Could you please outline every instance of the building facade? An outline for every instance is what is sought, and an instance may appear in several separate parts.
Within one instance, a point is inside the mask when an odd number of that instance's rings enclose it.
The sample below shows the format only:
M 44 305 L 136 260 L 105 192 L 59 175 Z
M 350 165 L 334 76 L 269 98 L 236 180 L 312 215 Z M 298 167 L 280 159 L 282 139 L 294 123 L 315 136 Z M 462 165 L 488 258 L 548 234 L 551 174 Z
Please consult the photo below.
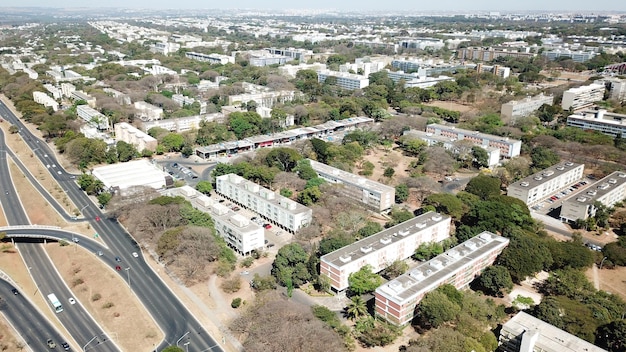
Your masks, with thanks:
M 600 180 L 592 186 L 587 188 L 584 193 L 580 193 L 564 201 L 561 208 L 560 217 L 563 222 L 574 222 L 579 219 L 585 220 L 595 215 L 597 209 L 594 203 L 599 202 L 605 206 L 610 207 L 626 198 L 626 172 L 616 171 Z
M 476 236 L 432 259 L 419 265 L 410 271 L 378 287 L 375 292 L 375 311 L 376 315 L 395 325 L 402 326 L 411 322 L 415 315 L 416 307 L 426 294 L 445 284 L 450 284 L 459 289 L 463 288 L 480 275 L 485 268 L 492 265 L 498 256 L 509 244 L 509 239 L 488 232 L 484 232 Z
M 507 191 L 507 195 L 524 201 L 527 205 L 531 206 L 542 201 L 547 197 L 568 187 L 583 178 L 584 164 L 578 164 L 570 162 L 562 162 L 520 180 L 508 186 Z
M 46 107 L 51 107 L 54 111 L 58 111 L 59 106 L 58 102 L 48 95 L 46 93 L 38 91 L 33 91 L 33 99 L 36 103 L 44 105 Z
M 224 65 L 230 63 L 235 64 L 235 57 L 225 55 L 217 54 L 205 54 L 194 52 L 188 52 L 184 54 L 187 58 L 195 60 L 204 62 L 208 62 L 212 64 L 220 64 Z
M 115 132 L 116 139 L 119 141 L 123 141 L 134 146 L 139 152 L 146 150 L 155 151 L 158 143 L 156 139 L 131 125 L 125 122 L 121 122 L 116 124 L 114 128 Z
M 311 223 L 313 210 L 292 200 L 282 196 L 253 182 L 247 180 L 240 176 L 233 174 L 228 174 L 216 177 L 216 192 L 227 198 L 237 204 L 258 214 L 263 218 L 288 231 L 294 233 Z
M 626 114 L 610 113 L 603 109 L 598 110 L 584 110 L 575 114 L 569 115 L 567 119 L 566 125 L 573 127 L 580 128 L 584 130 L 593 130 L 615 137 L 626 138 L 626 126 L 623 121 L 626 121 Z
M 380 272 L 396 260 L 403 260 L 413 255 L 415 251 L 421 244 L 441 242 L 449 237 L 451 218 L 434 212 L 428 212 L 363 239 L 320 257 L 320 274 L 327 276 L 330 280 L 331 286 L 334 290 L 343 291 L 349 287 L 349 276 L 367 265 L 371 267 L 373 272 Z
M 521 141 L 503 137 L 481 133 L 477 131 L 473 131 L 456 128 L 457 127 L 437 124 L 429 124 L 426 128 L 426 132 L 447 137 L 456 140 L 468 140 L 475 144 L 484 148 L 493 147 L 500 149 L 501 156 L 505 158 L 512 158 L 518 156 L 521 150 Z
M 605 85 L 595 84 L 596 83 L 588 85 L 569 89 L 563 93 L 562 106 L 564 110 L 572 109 L 573 110 L 577 110 L 589 107 L 595 102 L 603 100 L 605 89 Z
M 76 109 L 77 115 L 82 119 L 87 122 L 87 123 L 96 127 L 100 130 L 107 130 L 109 127 L 109 122 L 108 117 L 102 114 L 96 110 L 87 105 L 78 105 Z
M 319 177 L 331 183 L 342 185 L 341 192 L 348 197 L 356 200 L 363 204 L 369 208 L 382 213 L 388 212 L 395 203 L 395 188 L 368 179 L 327 165 L 314 160 L 308 159 L 312 168 L 317 173 Z
M 369 84 L 369 80 L 367 77 L 355 74 L 345 72 L 341 72 L 328 70 L 317 70 L 319 84 L 320 83 L 324 83 L 328 77 L 335 77 L 337 86 L 349 90 L 361 89 L 367 87 Z
M 528 116 L 539 109 L 543 104 L 549 105 L 553 105 L 554 101 L 553 95 L 547 96 L 542 93 L 538 95 L 533 97 L 528 97 L 523 100 L 517 101 L 511 101 L 502 105 L 501 109 L 501 113 L 502 117 L 508 118 L 512 118 L 523 117 Z
M 144 101 L 138 101 L 134 103 L 134 107 L 138 114 L 138 118 L 144 121 L 152 121 L 161 119 L 163 115 L 163 109 L 159 107 L 153 105 Z

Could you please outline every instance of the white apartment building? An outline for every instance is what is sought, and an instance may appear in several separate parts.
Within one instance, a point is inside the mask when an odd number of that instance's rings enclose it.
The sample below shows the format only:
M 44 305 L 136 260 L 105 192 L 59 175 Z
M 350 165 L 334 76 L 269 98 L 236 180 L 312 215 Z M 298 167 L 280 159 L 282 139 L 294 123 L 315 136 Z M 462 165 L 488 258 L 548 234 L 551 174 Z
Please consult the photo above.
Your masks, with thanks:
M 392 263 L 397 260 L 403 260 L 410 257 L 421 244 L 441 242 L 449 237 L 451 218 L 434 212 L 428 212 L 382 231 L 320 257 L 320 275 L 325 275 L 330 279 L 331 287 L 337 291 L 343 291 L 349 287 L 349 276 L 367 265 L 371 266 L 373 272 L 377 273 L 388 267 Z
M 195 60 L 204 62 L 208 62 L 212 64 L 220 64 L 224 65 L 230 63 L 235 64 L 235 57 L 225 55 L 217 54 L 205 54 L 194 52 L 188 52 L 184 54 L 188 58 Z
M 554 101 L 553 95 L 547 96 L 542 93 L 538 95 L 533 97 L 528 97 L 523 100 L 519 101 L 511 101 L 502 105 L 501 109 L 501 113 L 502 117 L 508 118 L 512 118 L 523 117 L 528 116 L 539 109 L 543 104 L 549 105 L 553 105 Z
M 193 104 L 196 100 L 193 98 L 185 96 L 181 94 L 173 94 L 172 96 L 172 100 L 182 107 L 185 105 L 189 105 Z
M 58 111 L 59 106 L 58 102 L 48 95 L 46 93 L 38 91 L 33 91 L 33 99 L 36 103 L 44 105 L 46 107 L 51 107 L 54 111 Z
M 163 116 L 163 109 L 159 107 L 153 105 L 144 101 L 139 101 L 134 103 L 134 107 L 136 110 L 139 118 L 143 121 L 152 121 L 161 119 Z
M 156 127 L 163 128 L 170 131 L 179 133 L 188 131 L 194 129 L 199 129 L 202 121 L 211 122 L 216 122 L 223 123 L 227 119 L 223 113 L 212 113 L 214 114 L 200 115 L 196 115 L 187 117 L 164 119 L 160 120 L 146 121 L 142 122 L 142 127 L 144 131 L 148 131 L 151 128 Z
M 564 110 L 572 109 L 573 110 L 577 110 L 591 106 L 595 102 L 603 100 L 605 89 L 605 85 L 595 84 L 588 85 L 569 89 L 563 93 L 562 106 Z
M 265 48 L 271 54 L 277 55 L 284 56 L 292 60 L 296 60 L 305 61 L 313 57 L 313 51 L 305 49 L 297 48 L 277 48 L 274 47 L 270 48 Z
M 62 95 L 69 98 L 71 97 L 73 92 L 76 91 L 76 87 L 73 84 L 69 83 L 61 83 L 61 87 Z
M 158 143 L 156 139 L 131 125 L 125 122 L 121 122 L 116 124 L 114 128 L 115 132 L 115 136 L 118 141 L 123 141 L 134 146 L 140 152 L 146 150 L 155 151 Z
M 369 84 L 369 79 L 364 76 L 342 72 L 327 70 L 317 70 L 319 84 L 320 83 L 324 83 L 328 77 L 335 77 L 337 81 L 337 86 L 349 90 L 361 89 L 367 87 Z
M 86 102 L 91 108 L 95 108 L 96 103 L 96 99 L 93 97 L 82 91 L 76 90 L 75 90 L 71 92 L 70 98 L 76 101 L 82 100 Z
M 423 50 L 429 48 L 436 50 L 442 49 L 445 45 L 442 39 L 434 38 L 428 38 L 424 37 L 422 38 L 411 38 L 400 40 L 398 44 L 400 48 L 411 49 L 418 49 Z
M 439 135 L 457 140 L 468 140 L 475 144 L 484 148 L 493 147 L 499 148 L 503 158 L 512 158 L 520 155 L 521 147 L 521 141 L 499 136 L 492 135 L 481 133 L 477 131 L 473 131 L 456 128 L 457 127 L 437 124 L 428 124 L 425 131 L 434 135 Z
M 216 177 L 216 192 L 237 204 L 258 214 L 263 218 L 288 231 L 294 233 L 304 227 L 308 226 L 312 219 L 312 210 L 309 208 L 261 186 L 242 177 L 234 174 L 228 174 Z
M 508 321 L 502 325 L 499 338 L 499 350 L 510 352 L 531 352 L 535 351 L 548 352 L 607 352 L 607 351 L 550 324 L 521 311 Z
M 109 95 L 115 98 L 116 102 L 121 105 L 129 105 L 131 104 L 131 100 L 129 95 L 116 90 L 111 88 L 104 88 L 103 91 Z
M 498 58 L 503 57 L 509 57 L 532 58 L 537 54 L 524 51 L 520 51 L 516 48 L 494 48 L 472 47 L 466 48 L 459 48 L 457 51 L 457 58 L 461 60 L 486 61 L 492 61 Z
M 177 72 L 164 66 L 160 65 L 154 65 L 150 67 L 144 67 L 143 70 L 148 73 L 152 75 L 168 75 L 177 76 L 178 74 Z
M 425 69 L 418 69 L 418 73 L 406 73 L 403 71 L 391 71 L 387 69 L 387 76 L 396 83 L 403 81 L 405 88 L 414 87 L 422 88 L 422 89 L 434 86 L 435 85 L 440 82 L 450 80 L 454 80 L 454 78 L 447 76 L 431 77 L 427 77 Z
M 382 70 L 386 65 L 385 63 L 380 61 L 370 62 L 359 61 L 354 63 L 346 63 L 339 66 L 339 71 L 349 73 L 349 72 L 356 73 L 363 76 L 368 77 L 372 73 L 378 72 Z
M 158 42 L 150 46 L 150 51 L 156 53 L 157 53 L 164 55 L 168 55 L 171 53 L 177 52 L 181 47 L 181 44 L 177 43 L 169 42 Z
M 281 104 L 291 102 L 297 95 L 295 91 L 282 90 L 280 91 L 268 91 L 253 93 L 247 93 L 236 95 L 228 96 L 228 105 L 238 105 L 252 101 L 256 102 L 257 107 L 272 108 L 277 104 Z
M 326 70 L 327 68 L 326 64 L 320 63 L 306 64 L 302 63 L 298 65 L 292 65 L 288 64 L 283 66 L 278 67 L 278 72 L 282 75 L 290 77 L 294 79 L 298 71 L 303 70 L 314 70 L 312 71 Z
M 407 324 L 414 318 L 416 307 L 426 294 L 445 284 L 450 284 L 459 289 L 463 288 L 480 275 L 485 268 L 492 265 L 498 256 L 509 244 L 509 239 L 487 232 L 483 232 L 436 257 L 420 264 L 410 271 L 382 285 L 375 290 L 375 311 L 376 315 L 385 319 L 391 323 L 400 326 Z
M 587 218 L 595 216 L 597 208 L 594 205 L 595 202 L 599 202 L 607 207 L 610 207 L 626 198 L 626 172 L 616 171 L 605 177 L 597 182 L 592 186 L 570 198 L 564 201 L 561 208 L 560 217 L 563 222 L 574 222 L 578 219 L 586 220 Z
M 610 93 L 610 99 L 612 99 L 616 100 L 620 102 L 624 102 L 626 99 L 626 80 L 620 80 L 622 81 L 612 83 Z
M 58 100 L 62 98 L 62 91 L 58 88 L 51 84 L 44 84 L 43 86 L 52 96 L 55 100 Z
M 78 105 L 76 109 L 77 115 L 82 119 L 87 122 L 87 123 L 96 127 L 100 130 L 107 130 L 109 127 L 109 118 L 98 111 L 87 105 Z
M 285 56 L 272 54 L 266 51 L 254 51 L 249 53 L 249 62 L 251 66 L 260 67 L 268 66 L 273 65 L 282 65 L 287 62 L 293 60 L 290 58 Z
M 333 167 L 310 159 L 307 159 L 319 177 L 330 183 L 338 184 L 342 185 L 341 190 L 343 194 L 350 198 L 358 201 L 368 207 L 378 212 L 385 213 L 390 211 L 395 201 L 395 188 Z
M 626 114 L 610 113 L 603 109 L 597 110 L 584 110 L 578 113 L 574 114 L 568 116 L 566 124 L 568 126 L 580 128 L 584 130 L 594 130 L 615 137 L 626 138 Z
M 562 57 L 569 58 L 575 62 L 582 63 L 590 60 L 598 54 L 593 51 L 584 51 L 580 50 L 578 51 L 574 51 L 567 49 L 557 49 L 555 50 L 548 50 L 543 52 L 542 55 L 552 61 Z
M 531 206 L 542 201 L 547 197 L 559 192 L 582 179 L 584 170 L 584 164 L 578 164 L 570 162 L 562 162 L 520 180 L 508 186 L 506 195 L 522 200 L 529 206 Z
M 262 249 L 265 245 L 265 236 L 263 227 L 251 221 L 245 217 L 233 211 L 226 206 L 188 186 L 163 190 L 162 194 L 173 196 L 182 196 L 191 203 L 193 207 L 210 215 L 214 222 L 216 233 L 225 240 L 228 245 L 242 255 L 249 255 L 253 250 Z

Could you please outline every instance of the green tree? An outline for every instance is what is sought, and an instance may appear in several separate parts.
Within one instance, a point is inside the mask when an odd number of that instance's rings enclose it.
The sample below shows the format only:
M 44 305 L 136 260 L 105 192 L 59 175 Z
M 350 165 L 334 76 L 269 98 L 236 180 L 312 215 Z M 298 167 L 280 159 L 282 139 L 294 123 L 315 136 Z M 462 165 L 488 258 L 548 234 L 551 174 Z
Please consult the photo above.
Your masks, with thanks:
M 409 190 L 407 185 L 405 184 L 400 184 L 395 187 L 395 202 L 399 204 L 407 200 L 409 195 Z
M 464 204 L 458 197 L 453 194 L 443 193 L 436 193 L 428 196 L 423 201 L 422 205 L 429 205 L 434 206 L 437 211 L 438 212 L 449 215 L 457 220 L 461 218 L 464 214 Z
M 358 320 L 359 318 L 368 314 L 366 302 L 360 295 L 352 297 L 350 302 L 345 309 L 346 316 L 351 320 Z
M 395 173 L 395 170 L 391 167 L 387 167 L 384 171 L 383 176 L 389 178 L 393 177 Z
M 307 265 L 309 259 L 309 255 L 299 243 L 293 243 L 282 247 L 278 252 L 272 266 L 272 275 L 276 278 L 278 283 L 284 286 L 288 286 L 291 282 L 297 288 L 310 280 L 311 276 L 308 270 Z
M 422 322 L 435 328 L 439 327 L 444 323 L 454 320 L 461 310 L 461 307 L 457 304 L 451 301 L 445 294 L 438 290 L 427 293 L 420 303 L 417 309 L 418 311 L 418 315 L 422 320 Z
M 165 135 L 161 141 L 161 143 L 167 151 L 169 151 L 180 152 L 185 142 L 184 138 L 182 135 L 175 133 L 168 133 L 170 134 Z
M 527 234 L 516 234 L 510 240 L 509 246 L 503 251 L 497 263 L 507 268 L 514 282 L 520 282 L 526 278 L 542 270 L 549 268 L 553 260 L 550 252 L 541 239 L 535 236 Z
M 478 280 L 481 287 L 485 290 L 487 294 L 495 296 L 502 297 L 504 293 L 508 293 L 513 287 L 513 282 L 510 274 L 506 268 L 498 265 L 494 265 L 486 268 L 480 276 Z
M 350 275 L 348 279 L 350 291 L 358 295 L 373 292 L 377 288 L 383 283 L 383 279 L 377 274 L 372 272 L 371 266 L 366 265 L 358 271 Z
M 485 175 L 478 175 L 470 180 L 467 185 L 465 189 L 466 192 L 477 195 L 482 199 L 486 199 L 493 195 L 497 195 L 501 194 L 501 182 L 499 178 Z
M 97 198 L 100 205 L 105 206 L 108 204 L 112 197 L 111 193 L 107 192 L 103 192 L 99 194 L 98 193 Z
M 289 148 L 273 148 L 267 155 L 265 159 L 268 166 L 274 166 L 278 167 L 281 171 L 290 172 L 298 165 L 298 161 L 303 157 L 295 149 Z
M 539 146 L 532 149 L 531 153 L 531 158 L 533 166 L 537 169 L 544 169 L 556 164 L 560 161 L 560 157 L 552 150 L 545 147 Z
M 213 189 L 212 184 L 210 181 L 202 180 L 197 183 L 195 189 L 201 193 L 205 194 L 205 195 L 210 193 Z
M 402 145 L 402 149 L 408 154 L 412 156 L 419 156 L 422 152 L 426 150 L 427 146 L 426 142 L 420 139 L 414 138 L 406 137 L 401 140 Z
M 403 274 L 407 271 L 409 267 L 405 260 L 397 260 L 393 262 L 388 266 L 388 267 L 384 269 L 382 275 L 386 277 L 386 278 L 393 279 Z
M 320 199 L 322 195 L 320 190 L 318 186 L 314 186 L 306 188 L 298 194 L 297 201 L 302 204 L 306 206 L 311 205 L 315 203 Z
M 162 350 L 162 352 L 185 352 L 181 347 L 175 346 L 169 346 Z
M 428 243 L 422 243 L 416 250 L 413 256 L 413 258 L 420 261 L 424 261 L 429 260 L 438 255 L 443 253 L 443 247 L 440 243 L 434 242 L 430 242 Z
M 605 348 L 609 351 L 626 351 L 626 320 L 622 319 L 610 323 L 599 327 L 596 333 L 596 344 L 600 347 Z
M 489 166 L 488 161 L 489 163 L 489 156 L 487 152 L 484 148 L 477 146 L 473 146 L 471 150 L 472 155 L 473 159 L 473 163 L 475 167 L 480 168 L 488 167 Z
M 126 162 L 132 160 L 137 157 L 138 157 L 139 154 L 137 150 L 134 145 L 127 143 L 123 141 L 119 141 L 116 143 L 117 157 L 120 162 Z
M 358 230 L 357 233 L 359 238 L 365 238 L 380 232 L 383 230 L 383 226 L 376 222 L 368 220 L 363 227 Z

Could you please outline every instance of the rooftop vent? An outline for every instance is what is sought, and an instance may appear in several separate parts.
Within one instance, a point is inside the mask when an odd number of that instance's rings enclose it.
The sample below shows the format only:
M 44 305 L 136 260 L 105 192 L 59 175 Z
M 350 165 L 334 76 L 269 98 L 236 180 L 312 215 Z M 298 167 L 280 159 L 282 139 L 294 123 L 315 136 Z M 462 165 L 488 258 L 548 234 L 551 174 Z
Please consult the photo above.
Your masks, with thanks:
M 363 246 L 359 249 L 364 253 L 368 253 L 372 251 L 372 247 L 368 245 L 369 246 Z
M 392 239 L 389 237 L 384 237 L 380 239 L 380 242 L 385 245 L 389 244 L 390 242 L 391 244 Z
M 565 165 L 569 167 L 573 166 L 574 164 L 571 162 L 566 162 Z
M 434 215 L 431 218 L 431 220 L 436 221 L 440 221 L 442 218 L 441 214 L 438 213 Z
M 347 255 L 343 255 L 339 257 L 340 261 L 344 263 L 347 263 L 351 261 L 351 255 L 345 254 Z
M 626 178 L 626 173 L 618 173 L 618 177 L 622 178 Z
M 613 178 L 612 178 L 608 180 L 608 183 L 611 184 L 616 184 L 617 182 L 617 180 Z
M 473 242 L 469 241 L 464 243 L 465 247 L 466 247 L 471 250 L 475 250 L 476 248 L 476 244 Z
M 492 239 L 492 235 L 489 233 L 485 232 L 479 235 L 480 239 L 484 240 L 485 241 L 490 241 Z
M 608 189 L 610 187 L 609 183 L 604 183 L 600 185 L 596 188 L 603 190 Z
M 555 168 L 558 170 L 561 171 L 565 169 L 563 166 L 559 166 Z
M 529 182 L 523 181 L 525 182 L 521 182 L 520 185 L 520 186 L 524 187 L 528 187 L 529 186 Z
M 443 268 L 444 265 L 443 265 L 442 261 L 434 259 L 435 260 L 431 260 L 429 264 L 430 266 L 437 269 L 438 270 L 442 268 Z
M 541 176 L 535 176 L 534 179 L 538 181 L 543 179 L 543 177 Z
M 426 223 L 425 223 L 421 222 L 423 223 L 418 223 L 415 225 L 416 227 L 421 229 L 426 227 Z
M 546 177 L 552 176 L 554 173 L 554 171 L 550 170 L 546 171 L 542 174 L 542 175 Z
M 404 237 L 405 236 L 406 236 L 411 233 L 408 231 L 399 231 L 398 234 Z
M 418 281 L 420 281 L 424 279 L 424 275 L 422 271 L 415 269 L 416 270 L 412 270 L 409 275 L 413 278 Z

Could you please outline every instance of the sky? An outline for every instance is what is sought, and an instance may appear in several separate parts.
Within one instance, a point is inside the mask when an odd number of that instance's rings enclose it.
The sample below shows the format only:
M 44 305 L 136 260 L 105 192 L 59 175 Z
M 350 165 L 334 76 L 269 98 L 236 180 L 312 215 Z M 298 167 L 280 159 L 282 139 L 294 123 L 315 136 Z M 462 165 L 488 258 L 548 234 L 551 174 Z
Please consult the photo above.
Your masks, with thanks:
M 106 0 L 96 1 L 74 0 L 23 0 L 3 6 L 50 7 L 114 7 L 164 9 L 170 8 L 189 9 L 220 9 L 243 8 L 266 9 L 333 9 L 345 11 L 353 10 L 366 11 L 375 10 L 412 11 L 439 11 L 443 12 L 456 11 L 466 12 L 471 11 L 552 11 L 569 12 L 584 11 L 588 12 L 621 11 L 626 12 L 626 1 L 620 0 L 439 0 L 435 1 L 417 0 L 398 0 L 389 2 L 378 0 L 242 0 L 233 1 L 213 0 Z

